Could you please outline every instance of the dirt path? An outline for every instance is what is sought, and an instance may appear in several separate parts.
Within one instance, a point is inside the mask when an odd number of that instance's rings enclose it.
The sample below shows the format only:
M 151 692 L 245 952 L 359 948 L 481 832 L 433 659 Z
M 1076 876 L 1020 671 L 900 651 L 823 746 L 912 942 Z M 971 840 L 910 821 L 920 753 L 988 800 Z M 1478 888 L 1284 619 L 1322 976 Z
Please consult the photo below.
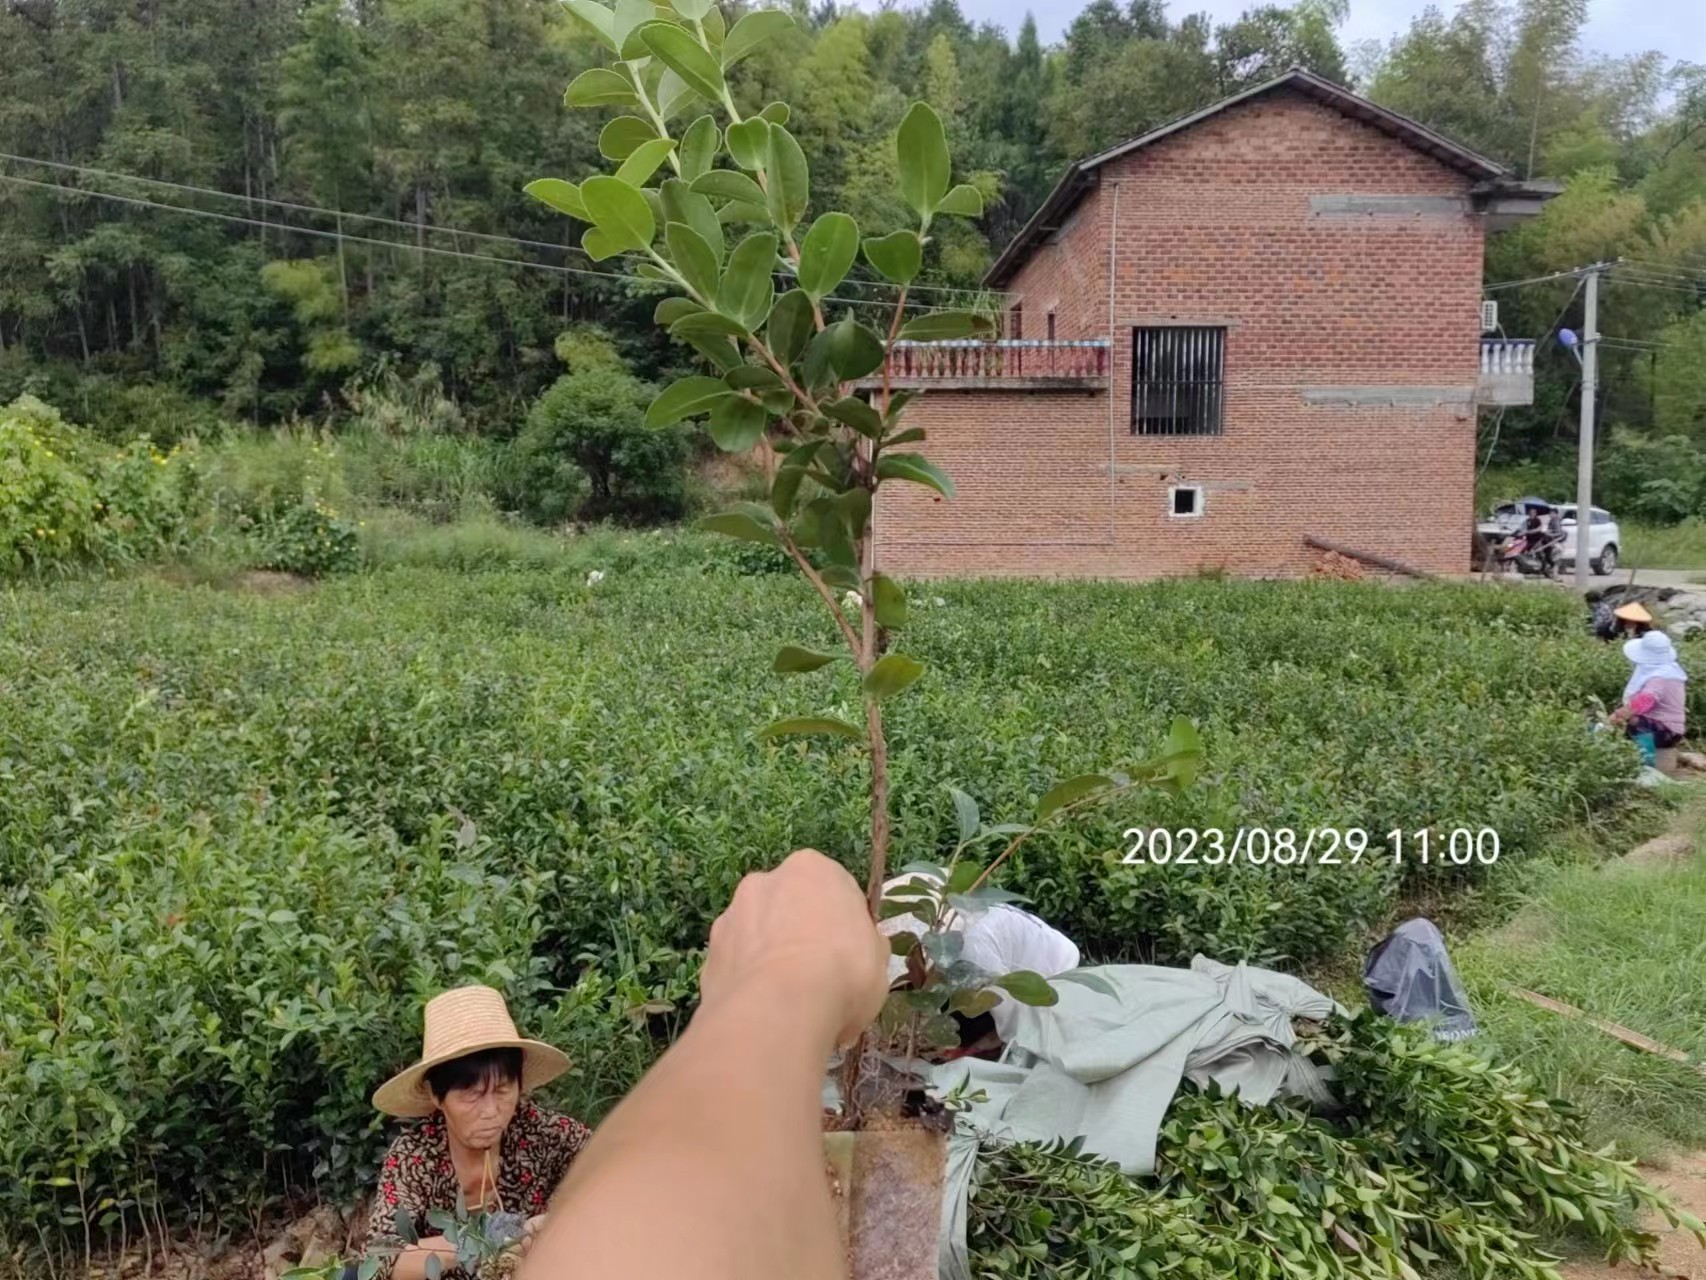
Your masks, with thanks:
M 1628 1280 L 1636 1274 L 1656 1275 L 1677 1280 L 1706 1280 L 1706 1251 L 1691 1234 L 1658 1224 L 1649 1224 L 1660 1236 L 1657 1272 L 1637 1273 L 1628 1267 L 1613 1268 L 1601 1262 L 1580 1262 L 1565 1264 L 1559 1269 L 1568 1280 Z M 1706 1219 L 1706 1151 L 1675 1158 L 1667 1170 L 1648 1170 L 1649 1180 L 1669 1193 L 1680 1206 L 1699 1218 Z

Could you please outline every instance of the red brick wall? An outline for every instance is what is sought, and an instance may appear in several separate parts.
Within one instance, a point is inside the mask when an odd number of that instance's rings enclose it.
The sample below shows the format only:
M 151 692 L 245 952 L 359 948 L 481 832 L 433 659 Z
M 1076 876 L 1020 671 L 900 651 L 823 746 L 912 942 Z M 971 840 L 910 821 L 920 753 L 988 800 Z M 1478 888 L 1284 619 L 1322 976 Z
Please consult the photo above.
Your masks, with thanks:
M 1470 180 L 1386 135 L 1299 96 L 1283 94 L 1242 105 L 1109 165 L 1053 243 L 1037 251 L 1009 287 L 1024 304 L 1027 337 L 1041 336 L 1051 307 L 1061 340 L 1108 335 L 1108 224 L 1117 221 L 1111 440 L 1108 393 L 931 392 L 913 405 L 908 421 L 929 431 L 924 451 L 954 476 L 959 494 L 950 502 L 910 485 L 885 488 L 878 515 L 879 556 L 897 573 L 1151 576 L 1217 567 L 1248 574 L 1306 573 L 1314 558 L 1300 540 L 1308 532 L 1442 572 L 1466 569 L 1473 516 L 1474 390 L 1478 378 L 1482 226 L 1473 214 L 1446 212 L 1329 213 L 1311 208 L 1316 196 L 1463 197 Z M 1130 429 L 1132 327 L 1144 324 L 1226 325 L 1225 433 L 1217 437 L 1132 436 Z M 1440 389 L 1451 403 L 1404 407 L 1310 403 L 1304 392 L 1388 387 Z M 1206 485 L 1202 517 L 1171 517 L 1168 487 L 1178 483 Z

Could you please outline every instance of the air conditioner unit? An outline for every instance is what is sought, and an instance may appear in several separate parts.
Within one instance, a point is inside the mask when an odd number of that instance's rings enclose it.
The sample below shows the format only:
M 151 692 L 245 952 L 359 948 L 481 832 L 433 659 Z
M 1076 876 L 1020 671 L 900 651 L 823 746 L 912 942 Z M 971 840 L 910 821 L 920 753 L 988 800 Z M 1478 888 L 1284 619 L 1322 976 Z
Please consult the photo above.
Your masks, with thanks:
M 1499 303 L 1495 300 L 1484 300 L 1481 305 L 1481 325 L 1483 333 L 1490 333 L 1499 329 Z

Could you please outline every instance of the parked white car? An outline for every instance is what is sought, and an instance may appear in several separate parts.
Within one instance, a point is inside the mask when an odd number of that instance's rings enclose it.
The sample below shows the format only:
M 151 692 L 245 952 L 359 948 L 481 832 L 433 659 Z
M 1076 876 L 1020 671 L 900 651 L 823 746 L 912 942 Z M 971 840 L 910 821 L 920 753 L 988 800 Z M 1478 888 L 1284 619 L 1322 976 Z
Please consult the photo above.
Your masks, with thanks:
M 1588 543 L 1590 567 L 1594 573 L 1602 575 L 1613 573 L 1618 568 L 1620 552 L 1620 530 L 1613 517 L 1602 508 L 1591 508 L 1590 529 Z M 1566 540 L 1559 559 L 1564 566 L 1573 567 L 1577 553 L 1578 526 L 1576 506 L 1572 504 L 1559 507 Z

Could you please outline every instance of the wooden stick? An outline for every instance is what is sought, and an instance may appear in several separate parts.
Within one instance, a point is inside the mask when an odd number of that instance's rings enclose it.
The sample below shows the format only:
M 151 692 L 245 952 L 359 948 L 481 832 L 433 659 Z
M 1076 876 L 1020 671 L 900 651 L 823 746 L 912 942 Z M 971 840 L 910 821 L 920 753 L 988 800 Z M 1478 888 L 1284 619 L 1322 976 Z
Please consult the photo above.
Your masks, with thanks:
M 1375 554 L 1356 550 L 1345 545 L 1305 533 L 1303 540 L 1305 545 L 1312 548 L 1332 552 L 1392 572 L 1419 579 L 1431 581 L 1438 579 L 1438 575 L 1415 567 L 1398 560 Z
M 1706 1066 L 1695 1062 L 1685 1052 L 1652 1039 L 1621 1025 L 1591 1016 L 1579 1008 L 1525 989 L 1507 988 L 1511 994 L 1542 1009 L 1573 1019 L 1585 1021 L 1596 1029 L 1634 1048 L 1688 1065 L 1706 1075 Z

